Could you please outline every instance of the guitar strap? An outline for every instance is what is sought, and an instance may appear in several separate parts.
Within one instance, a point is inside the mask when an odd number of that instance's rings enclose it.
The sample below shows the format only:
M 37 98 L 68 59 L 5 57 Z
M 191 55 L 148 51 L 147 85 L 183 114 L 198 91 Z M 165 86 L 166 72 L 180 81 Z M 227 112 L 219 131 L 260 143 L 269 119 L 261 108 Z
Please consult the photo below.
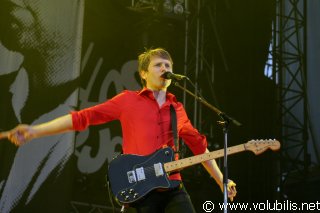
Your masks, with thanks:
M 180 150 L 179 149 L 180 147 L 178 134 L 177 129 L 177 118 L 175 109 L 171 103 L 170 107 L 171 121 L 173 136 L 175 148 L 175 159 L 177 159 L 179 158 L 179 154 Z M 171 183 L 171 187 L 173 188 L 182 187 L 181 181 L 177 180 L 172 180 Z M 170 173 L 171 175 L 177 173 L 179 173 L 179 171 L 175 171 L 175 172 Z
M 177 119 L 176 112 L 172 104 L 170 106 L 171 121 L 173 136 L 175 147 L 175 153 L 178 154 L 179 152 L 179 139 L 177 129 Z

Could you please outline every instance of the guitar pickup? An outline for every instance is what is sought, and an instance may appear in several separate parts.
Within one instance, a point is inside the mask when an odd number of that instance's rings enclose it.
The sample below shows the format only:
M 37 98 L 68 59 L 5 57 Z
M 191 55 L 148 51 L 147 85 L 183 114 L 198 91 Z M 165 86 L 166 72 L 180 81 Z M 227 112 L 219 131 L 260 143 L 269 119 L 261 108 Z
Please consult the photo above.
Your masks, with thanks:
M 158 164 L 154 164 L 154 168 L 155 174 L 158 178 L 158 176 L 163 176 L 164 174 L 163 167 L 162 169 L 162 164 L 160 163 L 156 163 Z
M 127 174 L 128 179 L 129 183 L 133 183 L 137 182 L 136 176 L 134 171 L 132 170 L 130 171 L 128 171 Z
M 146 179 L 144 169 L 145 168 L 141 167 L 139 168 L 134 169 L 136 170 L 132 170 L 127 172 L 128 182 L 130 183 L 134 183 L 138 181 L 141 181 Z
M 146 179 L 144 169 L 145 168 L 141 167 L 136 169 L 137 180 L 140 181 L 145 180 Z

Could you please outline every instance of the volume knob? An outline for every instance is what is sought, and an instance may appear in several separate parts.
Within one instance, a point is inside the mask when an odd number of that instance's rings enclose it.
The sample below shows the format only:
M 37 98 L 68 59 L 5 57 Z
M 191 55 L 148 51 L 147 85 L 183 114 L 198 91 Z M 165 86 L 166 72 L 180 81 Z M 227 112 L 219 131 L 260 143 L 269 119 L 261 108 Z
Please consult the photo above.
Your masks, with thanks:
M 123 198 L 127 193 L 127 192 L 123 190 L 123 191 L 120 192 L 120 194 Z
M 134 200 L 135 199 L 140 195 L 137 193 L 135 193 L 133 196 Z

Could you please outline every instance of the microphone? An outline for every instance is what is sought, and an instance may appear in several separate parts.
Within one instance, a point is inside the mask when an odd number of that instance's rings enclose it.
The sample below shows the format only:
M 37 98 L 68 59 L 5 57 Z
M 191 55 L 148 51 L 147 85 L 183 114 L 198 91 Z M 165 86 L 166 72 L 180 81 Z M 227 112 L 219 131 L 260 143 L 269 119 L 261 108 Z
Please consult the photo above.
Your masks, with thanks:
M 167 79 L 177 80 L 188 79 L 188 77 L 183 75 L 177 74 L 175 74 L 171 72 L 166 71 L 168 72 L 163 73 L 161 76 L 162 78 Z

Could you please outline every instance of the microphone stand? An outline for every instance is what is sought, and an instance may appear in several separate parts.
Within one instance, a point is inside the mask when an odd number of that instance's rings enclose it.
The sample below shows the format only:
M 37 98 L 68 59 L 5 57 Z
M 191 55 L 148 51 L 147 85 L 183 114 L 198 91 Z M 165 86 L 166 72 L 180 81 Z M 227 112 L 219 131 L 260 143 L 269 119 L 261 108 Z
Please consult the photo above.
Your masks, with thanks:
M 228 193 L 227 189 L 228 179 L 228 169 L 227 158 L 228 138 L 228 129 L 230 122 L 231 122 L 237 126 L 241 126 L 242 124 L 236 120 L 230 117 L 226 114 L 215 107 L 202 98 L 198 96 L 182 86 L 176 81 L 173 84 L 195 98 L 198 101 L 206 106 L 213 111 L 219 116 L 221 120 L 217 123 L 221 126 L 222 126 L 224 137 L 224 160 L 223 181 L 223 189 L 224 207 L 224 212 L 226 213 L 228 209 L 227 207 L 228 199 Z M 187 80 L 189 80 L 188 77 Z

